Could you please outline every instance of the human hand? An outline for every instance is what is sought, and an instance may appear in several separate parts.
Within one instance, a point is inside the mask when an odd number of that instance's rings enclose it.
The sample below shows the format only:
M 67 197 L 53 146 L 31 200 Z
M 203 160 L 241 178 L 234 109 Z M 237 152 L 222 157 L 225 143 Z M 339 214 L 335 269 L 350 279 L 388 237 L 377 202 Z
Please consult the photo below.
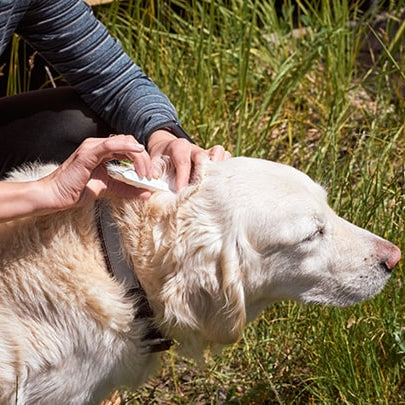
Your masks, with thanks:
M 178 138 L 166 130 L 158 130 L 151 135 L 148 142 L 148 150 L 152 161 L 159 159 L 164 155 L 169 156 L 175 167 L 176 171 L 176 189 L 179 191 L 190 183 L 192 176 L 197 173 L 203 160 L 208 159 L 215 161 L 220 161 L 230 158 L 231 154 L 222 147 L 218 145 L 206 150 L 182 138 Z
M 42 201 L 49 206 L 43 208 L 53 211 L 66 209 L 78 204 L 82 204 L 101 197 L 107 193 L 121 197 L 132 198 L 136 197 L 145 199 L 149 197 L 151 193 L 145 190 L 133 187 L 112 178 L 108 174 L 104 163 L 111 160 L 129 159 L 134 162 L 135 169 L 140 176 L 145 176 L 149 178 L 153 177 L 151 160 L 143 145 L 138 144 L 134 137 L 126 135 L 118 135 L 107 138 L 87 138 L 72 155 L 53 172 L 40 180 L 42 189 Z

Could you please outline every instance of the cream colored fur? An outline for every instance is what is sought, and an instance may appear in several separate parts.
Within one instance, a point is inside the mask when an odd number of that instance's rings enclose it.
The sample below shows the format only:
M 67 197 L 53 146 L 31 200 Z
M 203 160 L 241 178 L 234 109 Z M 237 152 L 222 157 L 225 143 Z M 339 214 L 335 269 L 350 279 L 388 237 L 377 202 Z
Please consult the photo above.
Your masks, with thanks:
M 156 323 L 163 333 L 178 340 L 192 355 L 196 355 L 208 345 L 232 343 L 240 337 L 244 326 L 269 304 L 284 299 L 332 305 L 349 305 L 370 297 L 379 292 L 390 277 L 386 262 L 392 267 L 399 259 L 399 250 L 391 244 L 341 219 L 328 207 L 324 190 L 302 173 L 290 167 L 266 161 L 246 158 L 236 158 L 218 163 L 206 162 L 200 180 L 179 194 L 160 192 L 147 201 L 111 201 L 115 217 L 122 235 L 125 254 L 133 260 L 137 274 L 145 290 L 156 317 Z M 96 403 L 115 387 L 122 385 L 136 387 L 144 381 L 155 366 L 158 355 L 144 354 L 140 348 L 145 326 L 142 321 L 133 322 L 133 303 L 124 298 L 125 289 L 110 277 L 105 267 L 96 230 L 92 205 L 47 216 L 19 220 L 0 225 L 0 403 L 39 404 L 73 404 Z M 40 177 L 53 170 L 54 166 L 38 166 L 12 174 L 12 179 L 21 180 Z

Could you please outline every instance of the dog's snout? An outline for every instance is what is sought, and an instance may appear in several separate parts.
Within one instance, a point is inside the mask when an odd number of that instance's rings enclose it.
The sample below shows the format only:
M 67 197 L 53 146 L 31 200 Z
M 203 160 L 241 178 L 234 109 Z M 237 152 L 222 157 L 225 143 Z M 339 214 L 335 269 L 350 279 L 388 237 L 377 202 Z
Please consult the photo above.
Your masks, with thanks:
M 401 253 L 400 249 L 396 246 L 388 242 L 384 241 L 378 244 L 378 248 L 380 252 L 380 256 L 381 258 L 380 263 L 385 267 L 387 271 L 392 271 L 397 264 L 401 258 Z

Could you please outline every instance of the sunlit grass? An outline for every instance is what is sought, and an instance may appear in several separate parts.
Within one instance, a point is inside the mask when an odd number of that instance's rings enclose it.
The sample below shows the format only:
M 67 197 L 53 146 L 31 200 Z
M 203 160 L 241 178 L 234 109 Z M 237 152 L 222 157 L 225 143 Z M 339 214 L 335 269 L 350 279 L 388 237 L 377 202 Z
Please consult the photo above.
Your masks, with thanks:
M 403 20 L 398 20 L 398 30 L 393 32 L 394 18 L 387 26 L 371 28 L 373 13 L 361 14 L 354 1 L 285 1 L 281 11 L 277 13 L 272 2 L 247 0 L 181 0 L 149 2 L 128 0 L 123 7 L 117 2 L 97 9 L 98 15 L 131 56 L 148 73 L 175 104 L 184 127 L 200 145 L 207 147 L 216 143 L 222 144 L 236 155 L 247 155 L 282 161 L 303 170 L 328 189 L 330 203 L 342 216 L 391 240 L 405 250 L 405 194 L 404 77 Z M 247 329 L 242 340 L 224 351 L 222 356 L 207 359 L 207 366 L 200 369 L 188 361 L 177 359 L 174 353 L 165 354 L 163 371 L 136 393 L 121 392 L 121 403 L 164 404 L 396 404 L 405 403 L 405 301 L 403 267 L 399 265 L 385 291 L 374 299 L 351 308 L 341 309 L 281 303 L 271 308 Z M 367 32 L 380 44 L 381 51 L 364 59 L 361 40 Z M 391 6 L 399 10 L 405 3 L 400 0 Z M 19 81 L 10 86 L 10 91 L 19 91 Z M 361 23 L 357 25 L 348 22 L 357 18 Z

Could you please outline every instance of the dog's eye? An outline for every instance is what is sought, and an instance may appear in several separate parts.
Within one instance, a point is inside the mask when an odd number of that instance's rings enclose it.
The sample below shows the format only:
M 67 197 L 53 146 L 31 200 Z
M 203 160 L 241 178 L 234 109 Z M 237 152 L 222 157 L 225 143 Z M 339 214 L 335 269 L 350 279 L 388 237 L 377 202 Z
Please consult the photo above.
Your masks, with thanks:
M 322 237 L 324 236 L 325 232 L 325 227 L 320 225 L 321 226 L 318 226 L 316 230 L 312 233 L 303 239 L 303 242 L 308 242 L 312 241 L 317 238 Z

